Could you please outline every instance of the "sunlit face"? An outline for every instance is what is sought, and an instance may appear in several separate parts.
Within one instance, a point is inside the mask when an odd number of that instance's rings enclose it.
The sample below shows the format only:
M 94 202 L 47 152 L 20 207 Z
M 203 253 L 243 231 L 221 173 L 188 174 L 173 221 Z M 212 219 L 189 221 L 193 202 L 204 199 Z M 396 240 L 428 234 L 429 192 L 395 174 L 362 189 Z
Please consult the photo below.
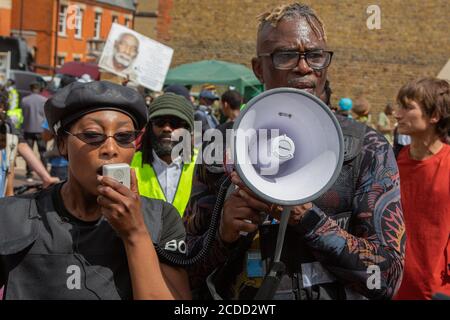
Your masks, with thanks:
M 398 131 L 400 134 L 409 135 L 413 136 L 421 134 L 433 129 L 433 125 L 435 122 L 435 120 L 426 115 L 424 111 L 417 102 L 407 99 L 404 104 L 397 106 L 395 110 L 394 115 L 398 123 Z
M 295 51 L 303 52 L 320 49 L 326 50 L 326 44 L 325 40 L 318 37 L 304 18 L 294 18 L 290 19 L 282 19 L 275 28 L 267 24 L 260 33 L 258 39 L 257 48 L 258 54 L 267 53 L 272 53 L 278 51 Z M 324 90 L 327 73 L 327 68 L 317 71 L 309 67 L 305 60 L 301 59 L 296 67 L 290 70 L 279 70 L 274 67 L 270 56 L 254 58 L 252 62 L 254 72 L 260 81 L 264 83 L 266 89 L 282 87 L 291 87 L 301 89 L 320 97 Z
M 96 178 L 98 174 L 102 175 L 102 166 L 106 164 L 119 163 L 131 163 L 135 150 L 134 142 L 124 145 L 119 144 L 111 137 L 107 138 L 101 145 L 90 145 L 71 135 L 67 135 L 64 139 L 60 149 L 63 155 L 67 155 L 69 162 L 69 184 L 72 179 L 77 181 L 85 190 L 94 195 L 98 193 L 96 189 L 98 182 Z M 131 118 L 123 113 L 117 111 L 107 110 L 103 110 L 87 114 L 82 117 L 71 127 L 69 132 L 74 134 L 90 132 L 97 133 L 102 133 L 111 136 L 120 132 L 130 132 L 135 130 L 133 122 Z
M 130 34 L 124 34 L 115 42 L 114 49 L 114 59 L 115 67 L 122 68 L 126 68 L 130 66 L 133 61 L 138 55 L 139 43 L 138 39 L 134 36 Z

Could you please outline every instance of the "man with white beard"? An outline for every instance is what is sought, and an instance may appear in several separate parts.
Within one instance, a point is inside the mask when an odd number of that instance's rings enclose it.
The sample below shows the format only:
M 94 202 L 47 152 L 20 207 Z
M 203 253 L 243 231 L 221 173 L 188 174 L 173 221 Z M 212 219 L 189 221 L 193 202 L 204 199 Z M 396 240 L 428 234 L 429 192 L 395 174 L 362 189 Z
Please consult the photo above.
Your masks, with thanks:
M 135 75 L 133 67 L 133 63 L 137 57 L 139 52 L 139 47 L 140 43 L 136 36 L 130 33 L 122 33 L 114 43 L 114 49 L 112 55 L 104 55 L 100 65 L 105 65 L 112 69 L 117 73 L 124 76 L 129 76 L 132 81 L 135 77 Z

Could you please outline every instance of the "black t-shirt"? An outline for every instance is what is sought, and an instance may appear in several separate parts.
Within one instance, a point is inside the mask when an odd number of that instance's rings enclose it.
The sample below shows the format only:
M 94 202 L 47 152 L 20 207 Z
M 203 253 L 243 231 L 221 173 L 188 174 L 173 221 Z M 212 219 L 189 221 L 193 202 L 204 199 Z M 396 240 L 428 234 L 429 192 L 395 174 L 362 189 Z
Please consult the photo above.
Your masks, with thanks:
M 10 299 L 132 299 L 132 290 L 126 254 L 122 241 L 106 220 L 102 218 L 97 221 L 89 222 L 81 221 L 69 213 L 63 203 L 60 192 L 62 183 L 43 191 L 36 202 L 39 208 L 40 219 L 33 219 L 39 230 L 32 244 L 17 252 L 0 255 L 0 285 L 5 284 L 4 298 Z M 186 249 L 185 242 L 185 231 L 180 216 L 174 207 L 163 201 L 146 198 L 142 198 L 144 218 L 153 242 L 171 253 L 184 254 Z M 5 222 L 13 216 L 11 207 L 28 210 L 30 201 L 14 198 L 0 199 L 0 223 Z M 3 230 L 0 226 L 0 232 L 15 232 L 16 230 Z M 24 217 L 31 217 L 35 215 L 25 212 Z M 14 235 L 5 237 L 5 239 L 14 239 Z

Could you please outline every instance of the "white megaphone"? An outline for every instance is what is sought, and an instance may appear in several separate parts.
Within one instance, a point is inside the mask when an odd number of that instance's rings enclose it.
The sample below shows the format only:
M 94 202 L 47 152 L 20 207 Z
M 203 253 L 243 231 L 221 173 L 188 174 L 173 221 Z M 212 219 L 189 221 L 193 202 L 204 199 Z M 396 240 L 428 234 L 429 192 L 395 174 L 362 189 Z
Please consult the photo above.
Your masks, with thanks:
M 335 182 L 341 170 L 344 157 L 344 142 L 341 127 L 329 107 L 316 97 L 301 90 L 290 88 L 279 88 L 266 91 L 251 100 L 234 123 L 234 168 L 246 186 L 259 197 L 265 201 L 283 206 L 274 259 L 274 265 L 280 261 L 284 237 L 292 206 L 308 203 L 324 194 Z M 275 277 L 276 270 L 272 269 L 266 277 Z

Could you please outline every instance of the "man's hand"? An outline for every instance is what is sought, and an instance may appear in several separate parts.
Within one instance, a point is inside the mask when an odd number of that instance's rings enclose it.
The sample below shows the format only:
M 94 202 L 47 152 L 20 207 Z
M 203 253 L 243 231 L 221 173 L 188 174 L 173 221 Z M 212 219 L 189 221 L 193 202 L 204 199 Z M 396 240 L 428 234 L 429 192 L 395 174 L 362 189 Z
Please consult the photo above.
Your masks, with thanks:
M 219 230 L 221 238 L 224 242 L 231 243 L 239 239 L 239 231 L 251 232 L 256 231 L 261 220 L 260 212 L 264 212 L 269 214 L 275 219 L 280 220 L 283 207 L 275 204 L 268 203 L 260 199 L 245 186 L 235 171 L 231 175 L 231 181 L 239 188 L 225 201 L 224 210 Z M 298 224 L 306 212 L 312 207 L 312 202 L 292 207 L 290 214 L 289 224 L 294 225 Z M 251 221 L 253 223 L 249 223 L 243 220 Z
M 260 212 L 268 212 L 269 206 L 266 204 L 251 196 L 245 191 L 237 188 L 225 202 L 219 230 L 220 238 L 226 243 L 232 243 L 239 239 L 240 233 L 241 231 L 250 233 L 256 231 L 261 221 Z
M 290 212 L 289 224 L 292 225 L 297 225 L 301 220 L 305 213 L 312 208 L 312 204 L 311 202 L 309 203 L 303 204 L 292 207 L 292 208 Z M 281 214 L 283 210 L 283 207 L 274 205 L 276 206 L 272 206 L 271 210 L 270 215 L 276 219 L 279 220 L 281 219 Z

